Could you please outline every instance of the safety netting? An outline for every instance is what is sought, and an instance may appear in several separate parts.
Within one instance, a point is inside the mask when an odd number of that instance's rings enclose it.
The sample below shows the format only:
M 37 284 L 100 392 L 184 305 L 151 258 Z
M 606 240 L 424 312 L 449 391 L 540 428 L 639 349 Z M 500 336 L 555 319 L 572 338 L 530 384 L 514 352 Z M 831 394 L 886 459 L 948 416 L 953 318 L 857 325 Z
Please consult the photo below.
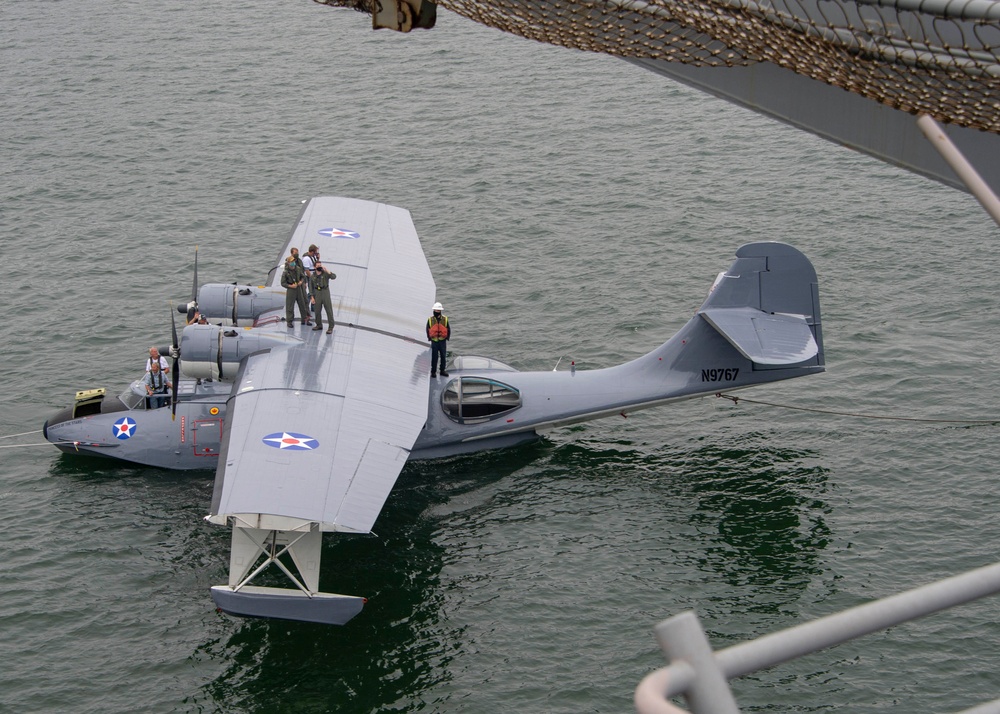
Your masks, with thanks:
M 697 66 L 728 67 L 768 62 L 813 79 L 850 91 L 906 112 L 927 114 L 942 122 L 1000 134 L 1000 2 L 986 0 L 599 0 L 592 2 L 573 0 L 437 0 L 437 5 L 485 25 L 534 40 L 572 48 L 634 58 L 648 58 Z M 322 4 L 351 8 L 370 13 L 375 2 L 407 2 L 413 6 L 415 0 L 314 0 Z

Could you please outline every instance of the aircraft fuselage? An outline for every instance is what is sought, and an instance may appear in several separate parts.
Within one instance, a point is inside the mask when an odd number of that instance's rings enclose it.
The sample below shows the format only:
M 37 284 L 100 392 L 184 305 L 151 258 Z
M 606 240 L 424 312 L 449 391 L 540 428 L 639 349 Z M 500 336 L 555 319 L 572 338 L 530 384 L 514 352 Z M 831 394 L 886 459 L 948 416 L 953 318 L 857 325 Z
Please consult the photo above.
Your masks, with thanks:
M 446 377 L 429 378 L 425 372 L 414 376 L 429 380 L 427 420 L 409 455 L 410 460 L 439 458 L 510 446 L 529 441 L 552 429 L 607 416 L 619 415 L 688 398 L 824 371 L 819 364 L 792 369 L 762 370 L 726 344 L 722 337 L 701 320 L 695 319 L 659 349 L 632 362 L 606 369 L 521 372 L 493 359 L 471 356 L 453 358 Z M 64 409 L 45 422 L 45 436 L 64 452 L 102 456 L 162 468 L 184 470 L 217 468 L 231 383 L 181 378 L 175 418 L 168 406 L 150 410 L 144 398 L 130 399 L 128 390 L 120 397 L 105 396 L 99 412 L 73 416 L 73 408 Z M 684 361 L 683 347 L 691 340 L 709 344 L 691 361 Z
M 79 402 L 54 414 L 43 426 L 45 437 L 64 452 L 101 456 L 154 467 L 185 470 L 215 469 L 218 461 L 227 401 L 231 388 L 231 384 L 182 379 L 178 386 L 178 402 L 175 416 L 168 406 L 150 410 L 145 399 L 130 387 L 120 396 L 105 395 L 102 400 L 79 406 Z
M 497 360 L 475 356 L 453 357 L 447 368 L 448 376 L 430 377 L 430 346 L 402 365 L 397 360 L 377 383 L 361 381 L 351 388 L 351 363 L 345 363 L 341 372 L 317 375 L 323 355 L 350 354 L 357 344 L 375 333 L 412 344 L 418 340 L 361 325 L 338 323 L 334 334 L 319 333 L 308 326 L 282 322 L 272 287 L 225 286 L 211 314 L 249 325 L 189 325 L 183 334 L 176 408 L 149 408 L 141 382 L 135 382 L 117 398 L 95 389 L 78 393 L 73 406 L 54 415 L 45 425 L 45 436 L 65 452 L 93 454 L 169 469 L 215 469 L 226 446 L 225 414 L 237 402 L 276 392 L 258 367 L 253 374 L 241 371 L 259 355 L 266 355 L 281 384 L 282 410 L 270 424 L 291 423 L 317 393 L 333 399 L 314 414 L 340 420 L 345 402 L 376 400 L 390 421 L 393 417 L 393 391 L 384 389 L 390 383 L 410 394 L 427 389 L 427 409 L 421 430 L 406 453 L 409 459 L 438 458 L 509 446 L 531 440 L 552 429 L 700 396 L 823 372 L 824 366 L 817 283 L 812 265 L 798 250 L 781 244 L 759 243 L 741 247 L 731 268 L 718 277 L 702 307 L 674 336 L 648 353 L 626 363 L 602 369 L 521 372 Z M 318 442 L 314 435 L 270 430 L 253 436 L 269 446 L 312 449 Z M 330 431 L 328 423 L 298 420 L 299 428 Z M 211 303 L 209 286 L 201 288 L 203 310 Z M 243 316 L 240 306 L 251 305 L 249 316 Z M 345 444 L 325 442 L 336 450 Z M 366 365 L 380 357 L 372 352 Z

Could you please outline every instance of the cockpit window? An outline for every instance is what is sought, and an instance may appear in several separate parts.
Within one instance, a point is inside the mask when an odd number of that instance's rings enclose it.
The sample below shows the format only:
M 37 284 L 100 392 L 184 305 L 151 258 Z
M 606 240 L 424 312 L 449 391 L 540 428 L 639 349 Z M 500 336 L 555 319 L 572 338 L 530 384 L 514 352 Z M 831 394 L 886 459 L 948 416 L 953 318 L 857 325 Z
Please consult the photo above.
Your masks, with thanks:
M 122 393 L 119 398 L 129 410 L 142 409 L 146 409 L 146 397 L 145 388 L 142 381 L 137 380 L 131 384 L 129 388 Z
M 454 421 L 467 424 L 484 422 L 521 407 L 521 400 L 519 391 L 513 387 L 494 380 L 476 377 L 462 377 L 451 382 L 442 393 L 442 407 L 446 414 Z

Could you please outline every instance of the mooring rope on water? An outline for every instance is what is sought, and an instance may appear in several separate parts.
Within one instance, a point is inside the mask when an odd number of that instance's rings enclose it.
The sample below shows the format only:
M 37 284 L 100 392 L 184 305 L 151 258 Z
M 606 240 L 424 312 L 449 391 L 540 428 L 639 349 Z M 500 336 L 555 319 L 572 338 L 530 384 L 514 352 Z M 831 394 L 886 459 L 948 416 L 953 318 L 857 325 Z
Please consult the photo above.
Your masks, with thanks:
M 716 393 L 715 397 L 731 400 L 735 405 L 741 401 L 756 404 L 786 409 L 858 418 L 933 423 L 984 424 L 1000 424 L 1000 419 L 989 420 L 985 419 L 936 419 L 867 414 L 796 406 L 751 399 L 722 393 Z
M 30 448 L 31 447 L 45 447 L 62 444 L 67 444 L 72 445 L 80 443 L 78 442 L 70 441 L 48 442 L 40 443 L 17 444 L 9 445 L 0 445 L 0 449 Z M 39 429 L 31 431 L 15 434 L 0 436 L 0 439 L 6 439 L 31 435 L 32 436 L 40 435 L 43 432 Z
M 41 433 L 41 430 L 37 429 L 32 431 L 9 435 L 4 436 L 0 436 L 0 439 L 14 438 L 19 436 L 32 435 Z
M 51 442 L 28 444 L 6 445 L 0 446 L 0 449 L 9 449 L 30 447 L 49 446 L 60 444 L 72 444 L 76 442 L 66 441 L 68 442 Z

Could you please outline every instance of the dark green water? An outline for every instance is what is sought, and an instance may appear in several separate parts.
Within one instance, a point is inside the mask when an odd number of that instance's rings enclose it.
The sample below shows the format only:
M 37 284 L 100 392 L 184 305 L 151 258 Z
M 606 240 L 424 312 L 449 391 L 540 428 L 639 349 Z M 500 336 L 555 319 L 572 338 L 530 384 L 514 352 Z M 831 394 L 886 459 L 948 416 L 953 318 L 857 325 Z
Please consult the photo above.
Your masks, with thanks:
M 997 230 L 971 198 L 750 115 L 618 61 L 520 41 L 445 14 L 434 31 L 406 36 L 368 30 L 368 17 L 297 1 L 222 4 L 8 0 L 0 9 L 0 197 L 0 249 L 10 274 L 1 287 L 8 325 L 0 342 L 0 436 L 34 430 L 78 388 L 123 386 L 169 333 L 168 304 L 188 295 L 194 244 L 203 281 L 258 281 L 306 197 L 330 193 L 385 201 L 410 208 L 454 327 L 454 351 L 493 355 L 526 370 L 573 360 L 583 369 L 624 362 L 656 346 L 687 320 L 741 242 L 772 239 L 790 242 L 811 257 L 820 275 L 828 374 L 745 393 L 748 398 L 813 409 L 927 419 L 998 418 L 1000 314 L 991 260 Z M 232 620 L 213 611 L 207 589 L 227 576 L 228 532 L 205 524 L 213 474 L 177 474 L 60 455 L 50 445 L 0 449 L 3 558 L 0 562 L 0 710 L 16 712 L 630 711 L 634 686 L 664 661 L 651 632 L 656 622 L 693 607 L 718 648 L 998 560 L 996 427 L 865 419 L 708 399 L 561 430 L 531 447 L 406 467 L 371 537 L 326 541 L 323 587 L 371 598 L 363 614 L 343 628 Z M 1000 629 L 995 598 L 883 633 L 733 683 L 743 711 L 956 711 L 1000 695 Z M 0 441 L 6 447 L 41 442 L 29 435 Z

